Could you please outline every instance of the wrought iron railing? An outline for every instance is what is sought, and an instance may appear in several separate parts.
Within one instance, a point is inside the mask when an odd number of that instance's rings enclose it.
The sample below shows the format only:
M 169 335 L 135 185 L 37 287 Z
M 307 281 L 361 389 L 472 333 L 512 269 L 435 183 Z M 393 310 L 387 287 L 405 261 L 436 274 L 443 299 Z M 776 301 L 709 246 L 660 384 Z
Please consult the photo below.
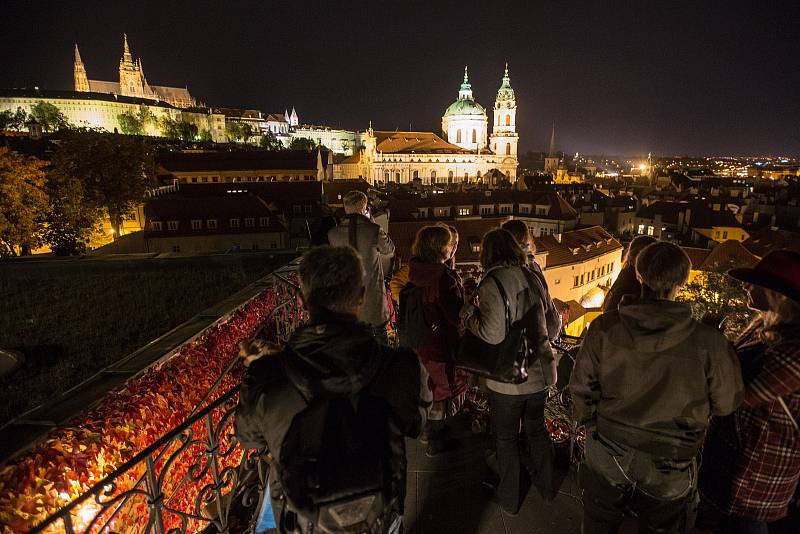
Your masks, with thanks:
M 93 485 L 90 489 L 33 528 L 30 532 L 102 533 L 125 532 L 162 534 L 206 531 L 225 533 L 250 531 L 253 526 L 250 519 L 261 502 L 265 477 L 265 464 L 258 453 L 241 449 L 233 430 L 233 418 L 238 395 L 239 385 L 219 395 L 217 389 L 223 381 L 219 378 L 187 419 Z M 265 323 L 273 341 L 280 343 L 285 341 L 304 318 L 298 299 L 299 293 L 294 263 L 273 273 L 271 291 L 275 292 L 275 305 Z M 224 371 L 223 376 L 234 368 L 238 356 L 234 355 Z

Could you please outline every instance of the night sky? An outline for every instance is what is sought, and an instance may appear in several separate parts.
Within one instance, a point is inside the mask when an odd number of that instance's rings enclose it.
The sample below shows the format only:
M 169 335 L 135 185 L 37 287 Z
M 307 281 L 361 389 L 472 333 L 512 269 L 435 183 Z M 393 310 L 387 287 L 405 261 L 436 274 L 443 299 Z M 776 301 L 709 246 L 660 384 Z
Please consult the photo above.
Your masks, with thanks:
M 4 1 L 0 41 L 0 87 L 72 88 L 72 44 L 77 41 L 90 79 L 117 80 L 123 32 L 127 32 L 134 57 L 141 57 L 148 82 L 157 85 L 188 86 L 194 96 L 212 106 L 251 107 L 274 113 L 295 106 L 301 121 L 363 130 L 371 119 L 375 129 L 415 129 L 439 132 L 442 112 L 456 97 L 466 63 L 477 101 L 491 110 L 506 59 L 517 98 L 520 151 L 546 149 L 551 126 L 555 120 L 558 150 L 593 154 L 726 155 L 800 155 L 800 3 L 755 1 L 572 2 L 510 1 L 461 2 L 357 1 L 146 2 Z

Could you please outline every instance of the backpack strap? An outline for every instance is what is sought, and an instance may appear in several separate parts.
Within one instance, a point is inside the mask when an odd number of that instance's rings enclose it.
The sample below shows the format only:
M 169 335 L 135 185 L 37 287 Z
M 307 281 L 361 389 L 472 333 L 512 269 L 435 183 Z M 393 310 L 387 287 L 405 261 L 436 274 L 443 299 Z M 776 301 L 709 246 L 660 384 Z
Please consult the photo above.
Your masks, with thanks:
M 348 229 L 349 233 L 349 242 L 350 246 L 356 250 L 358 250 L 357 245 L 357 215 L 348 215 L 349 223 Z
M 510 330 L 511 326 L 513 322 L 511 315 L 510 302 L 507 294 L 498 278 L 490 273 L 489 278 L 493 279 L 498 289 L 499 294 L 504 304 L 505 309 L 506 325 L 506 335 Z

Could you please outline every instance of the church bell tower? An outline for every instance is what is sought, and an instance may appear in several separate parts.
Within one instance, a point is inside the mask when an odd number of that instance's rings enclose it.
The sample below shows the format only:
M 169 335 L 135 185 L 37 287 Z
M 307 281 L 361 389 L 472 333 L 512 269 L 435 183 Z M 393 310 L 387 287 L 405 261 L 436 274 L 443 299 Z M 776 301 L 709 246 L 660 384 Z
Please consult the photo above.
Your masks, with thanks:
M 514 91 L 510 84 L 510 79 L 508 69 L 508 64 L 506 64 L 501 86 L 498 91 L 494 108 L 493 127 L 490 143 L 492 151 L 499 156 L 517 158 L 518 133 L 516 131 L 516 114 L 517 108 Z

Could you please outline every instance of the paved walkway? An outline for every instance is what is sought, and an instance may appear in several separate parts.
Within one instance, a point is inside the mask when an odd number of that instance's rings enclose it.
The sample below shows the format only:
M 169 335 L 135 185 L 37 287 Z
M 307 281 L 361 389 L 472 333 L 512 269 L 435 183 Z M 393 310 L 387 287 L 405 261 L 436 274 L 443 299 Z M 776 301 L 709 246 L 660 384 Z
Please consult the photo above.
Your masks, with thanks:
M 574 471 L 566 472 L 561 492 L 553 502 L 548 503 L 542 500 L 535 488 L 531 488 L 518 515 L 513 517 L 503 514 L 498 505 L 488 502 L 481 493 L 480 482 L 491 475 L 484 459 L 484 452 L 490 443 L 486 435 L 475 435 L 470 431 L 467 418 L 459 415 L 453 422 L 452 437 L 459 440 L 462 445 L 456 450 L 435 459 L 427 458 L 424 453 L 424 446 L 417 441 L 408 440 L 409 475 L 405 520 L 407 534 L 477 533 L 532 534 L 543 533 L 576 534 L 580 532 L 581 505 L 577 498 L 579 494 Z

